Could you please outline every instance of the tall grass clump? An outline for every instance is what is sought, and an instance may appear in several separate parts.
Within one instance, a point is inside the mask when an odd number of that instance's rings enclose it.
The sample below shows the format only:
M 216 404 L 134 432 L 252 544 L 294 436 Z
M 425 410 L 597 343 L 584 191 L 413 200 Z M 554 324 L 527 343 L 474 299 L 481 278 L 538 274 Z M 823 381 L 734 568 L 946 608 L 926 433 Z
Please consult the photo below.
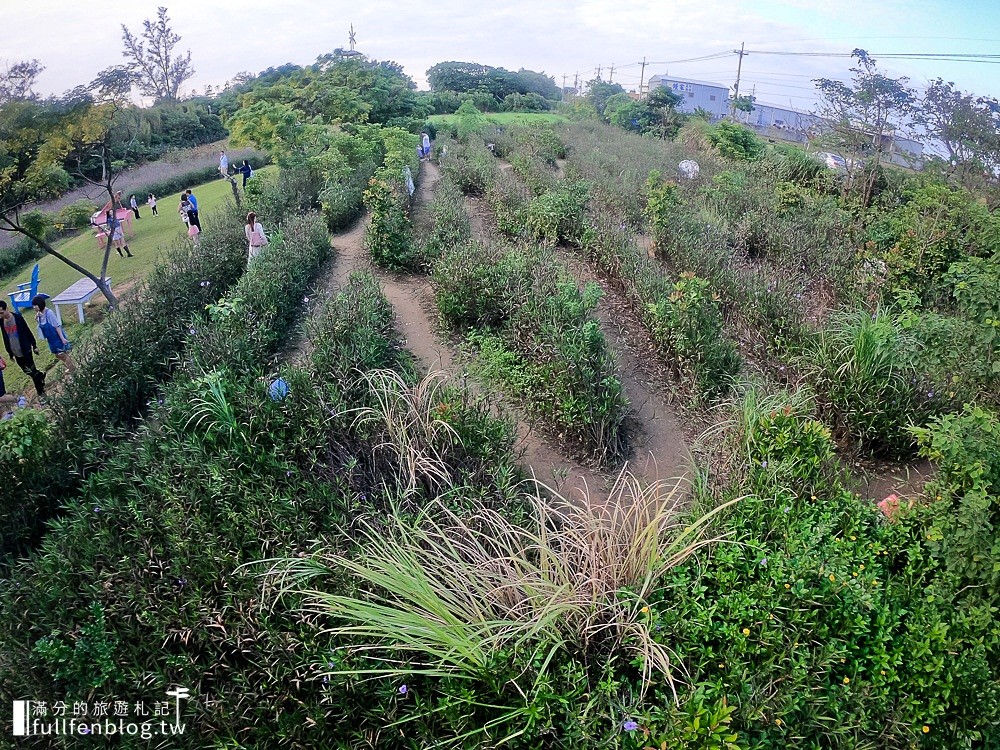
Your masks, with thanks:
M 906 354 L 913 346 L 909 332 L 902 328 L 896 315 L 880 308 L 874 314 L 863 310 L 846 310 L 832 316 L 824 327 L 815 334 L 797 363 L 817 393 L 821 409 L 835 427 L 847 433 L 866 450 L 879 455 L 902 456 L 911 455 L 914 447 L 913 439 L 907 428 L 929 415 L 934 393 L 921 394 L 916 391 L 916 373 L 910 368 Z
M 273 587 L 303 598 L 305 615 L 323 617 L 336 650 L 326 670 L 346 686 L 364 678 L 383 677 L 422 697 L 395 709 L 391 728 L 416 743 L 437 740 L 441 746 L 511 742 L 513 747 L 530 747 L 548 733 L 568 741 L 606 742 L 620 731 L 620 718 L 653 689 L 670 689 L 678 678 L 672 649 L 652 636 L 647 601 L 664 575 L 707 542 L 703 534 L 708 517 L 685 523 L 678 511 L 681 494 L 661 482 L 645 487 L 625 472 L 618 477 L 607 505 L 589 500 L 581 507 L 535 495 L 530 525 L 516 524 L 485 506 L 458 513 L 433 502 L 412 522 L 395 513 L 385 520 L 368 519 L 356 530 L 361 546 L 353 555 L 329 549 L 311 557 L 277 561 L 269 572 Z M 606 660 L 622 654 L 616 673 L 630 673 L 635 693 L 620 683 L 601 686 Z M 345 574 L 353 579 L 356 593 L 339 585 Z

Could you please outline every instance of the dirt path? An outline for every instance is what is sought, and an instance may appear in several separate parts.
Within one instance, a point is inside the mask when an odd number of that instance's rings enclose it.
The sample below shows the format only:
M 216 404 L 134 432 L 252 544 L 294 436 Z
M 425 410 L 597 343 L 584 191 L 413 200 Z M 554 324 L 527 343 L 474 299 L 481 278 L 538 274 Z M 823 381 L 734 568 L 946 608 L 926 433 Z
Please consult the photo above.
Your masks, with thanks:
M 671 394 L 654 344 L 647 331 L 636 318 L 630 304 L 612 286 L 596 276 L 588 265 L 579 258 L 568 253 L 561 253 L 560 257 L 579 283 L 595 283 L 605 292 L 595 312 L 607 340 L 618 358 L 618 372 L 631 405 L 631 411 L 627 425 L 633 452 L 630 458 L 633 473 L 649 482 L 661 479 L 682 478 L 690 482 L 691 455 L 685 435 L 684 424 L 678 412 L 671 404 Z
M 399 328 L 405 339 L 405 346 L 415 357 L 424 372 L 443 371 L 454 379 L 464 379 L 467 374 L 452 347 L 440 334 L 433 290 L 427 277 L 380 274 L 384 292 L 396 311 Z M 578 499 L 580 493 L 586 490 L 603 493 L 607 482 L 604 476 L 568 458 L 539 433 L 534 425 L 508 407 L 516 419 L 517 443 L 515 448 L 523 465 L 538 481 L 559 492 L 568 499 Z M 421 178 L 414 201 L 414 224 L 419 227 L 425 223 L 427 207 L 440 176 L 436 165 L 429 162 L 422 165 Z M 477 212 L 470 212 L 474 231 L 483 232 L 485 228 Z

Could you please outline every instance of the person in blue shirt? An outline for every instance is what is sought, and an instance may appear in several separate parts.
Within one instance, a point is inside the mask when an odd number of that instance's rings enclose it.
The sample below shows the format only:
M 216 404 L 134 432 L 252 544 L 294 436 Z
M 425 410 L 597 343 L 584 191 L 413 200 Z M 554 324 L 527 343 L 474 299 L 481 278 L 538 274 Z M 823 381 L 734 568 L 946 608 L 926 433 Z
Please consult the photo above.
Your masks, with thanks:
M 242 166 L 239 167 L 237 171 L 242 175 L 242 185 L 245 190 L 247 182 L 253 174 L 253 171 L 247 160 L 244 160 Z
M 190 224 L 197 227 L 200 234 L 201 229 L 199 215 L 198 203 L 190 188 L 185 193 L 190 207 L 188 214 Z

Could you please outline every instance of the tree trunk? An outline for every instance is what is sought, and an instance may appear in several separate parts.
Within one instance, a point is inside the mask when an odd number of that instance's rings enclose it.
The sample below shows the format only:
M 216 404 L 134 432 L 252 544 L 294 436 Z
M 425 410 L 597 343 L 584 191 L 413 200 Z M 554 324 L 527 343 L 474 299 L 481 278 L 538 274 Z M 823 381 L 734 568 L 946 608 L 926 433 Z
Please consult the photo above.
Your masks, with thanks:
M 230 184 L 235 202 L 238 209 L 242 210 L 242 204 L 240 195 L 238 190 L 236 178 L 232 177 L 227 177 Z

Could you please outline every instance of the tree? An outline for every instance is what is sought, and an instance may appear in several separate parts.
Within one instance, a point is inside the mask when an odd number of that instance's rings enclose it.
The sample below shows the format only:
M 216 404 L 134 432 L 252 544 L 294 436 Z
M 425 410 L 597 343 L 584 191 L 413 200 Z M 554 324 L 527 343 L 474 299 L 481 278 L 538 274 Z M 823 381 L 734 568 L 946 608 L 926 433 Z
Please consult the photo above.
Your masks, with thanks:
M 945 172 L 949 179 L 970 190 L 983 187 L 1000 166 L 1000 103 L 994 100 L 963 93 L 956 88 L 954 83 L 939 78 L 930 82 L 914 118 L 926 131 L 927 135 L 939 142 L 945 148 L 947 161 Z
M 113 308 L 119 304 L 107 281 L 107 267 L 113 245 L 110 232 L 99 271 L 88 269 L 55 249 L 47 240 L 42 229 L 24 209 L 30 204 L 55 195 L 69 183 L 64 164 L 72 164 L 76 177 L 104 189 L 111 203 L 115 203 L 115 184 L 121 172 L 123 162 L 119 157 L 137 145 L 141 118 L 127 106 L 131 86 L 131 73 L 125 66 L 104 70 L 89 87 L 79 87 L 65 96 L 58 106 L 41 107 L 17 101 L 0 108 L 0 230 L 22 235 L 33 241 L 46 253 L 58 259 L 94 282 Z M 32 105 L 40 111 L 34 112 L 26 108 Z
M 597 111 L 603 116 L 610 98 L 618 94 L 624 94 L 625 90 L 620 84 L 604 82 L 602 79 L 595 79 L 587 83 L 587 92 L 586 97 Z
M 155 23 L 148 19 L 143 22 L 142 42 L 122 24 L 124 49 L 122 54 L 128 61 L 133 80 L 143 94 L 159 100 L 176 101 L 182 84 L 193 76 L 195 71 L 191 66 L 191 52 L 175 57 L 173 51 L 181 37 L 172 31 L 167 14 L 167 8 L 160 6 Z
M 37 95 L 33 91 L 34 84 L 45 67 L 36 59 L 25 61 L 20 61 L 7 65 L 4 71 L 0 73 L 0 105 L 13 101 L 35 99 Z
M 893 79 L 879 72 L 874 59 L 861 49 L 855 49 L 851 54 L 859 63 L 850 69 L 854 75 L 851 84 L 824 78 L 813 80 L 821 98 L 819 113 L 827 123 L 827 130 L 820 140 L 846 158 L 848 178 L 845 184 L 845 191 L 859 191 L 863 206 L 870 205 L 881 169 L 882 158 L 892 147 L 893 136 L 896 130 L 904 126 L 912 113 L 915 99 L 914 92 L 907 86 L 908 78 Z
M 733 110 L 749 113 L 755 110 L 752 96 L 740 96 L 733 99 L 731 103 Z

